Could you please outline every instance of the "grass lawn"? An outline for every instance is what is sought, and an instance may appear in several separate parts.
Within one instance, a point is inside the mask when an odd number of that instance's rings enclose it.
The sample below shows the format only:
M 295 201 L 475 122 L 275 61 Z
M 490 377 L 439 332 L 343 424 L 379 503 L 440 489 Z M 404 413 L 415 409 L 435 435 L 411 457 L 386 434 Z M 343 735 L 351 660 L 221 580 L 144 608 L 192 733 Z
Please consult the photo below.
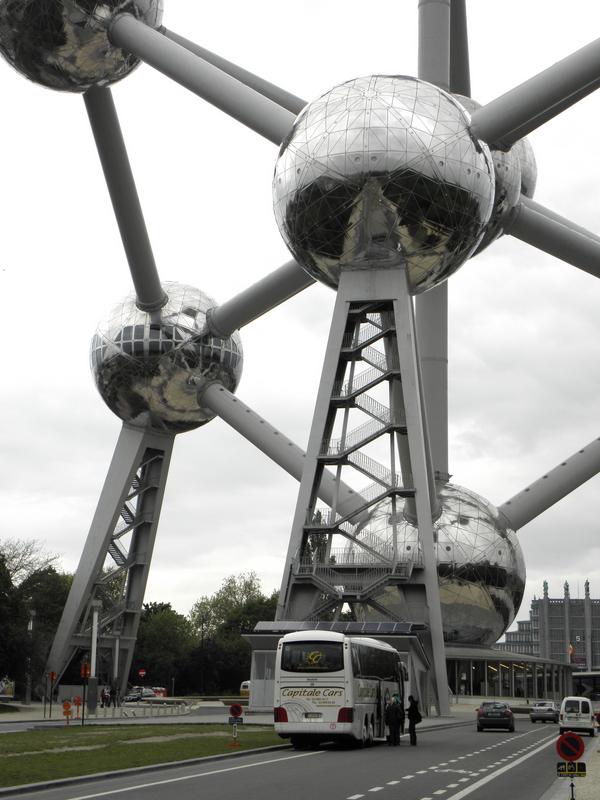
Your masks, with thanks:
M 14 786 L 100 772 L 104 772 L 236 751 L 284 743 L 274 732 L 272 727 L 238 726 L 238 739 L 240 747 L 232 748 L 231 725 L 185 724 L 167 725 L 95 725 L 67 727 L 0 735 L 0 787 Z

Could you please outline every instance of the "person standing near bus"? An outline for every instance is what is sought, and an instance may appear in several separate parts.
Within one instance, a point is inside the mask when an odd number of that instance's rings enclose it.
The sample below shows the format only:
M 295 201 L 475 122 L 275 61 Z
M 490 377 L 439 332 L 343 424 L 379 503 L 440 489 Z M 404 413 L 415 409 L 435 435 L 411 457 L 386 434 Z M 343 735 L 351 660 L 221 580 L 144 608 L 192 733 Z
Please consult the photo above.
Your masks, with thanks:
M 416 725 L 422 721 L 422 717 L 418 707 L 418 701 L 411 695 L 408 696 L 409 705 L 406 711 L 409 723 L 408 728 L 410 739 L 410 745 L 416 746 L 417 742 L 416 733 Z
M 398 695 L 394 695 L 390 703 L 386 706 L 385 715 L 385 721 L 389 729 L 389 737 L 388 744 L 391 746 L 396 746 L 400 744 L 400 732 L 403 725 L 404 717 L 404 710 L 399 700 Z

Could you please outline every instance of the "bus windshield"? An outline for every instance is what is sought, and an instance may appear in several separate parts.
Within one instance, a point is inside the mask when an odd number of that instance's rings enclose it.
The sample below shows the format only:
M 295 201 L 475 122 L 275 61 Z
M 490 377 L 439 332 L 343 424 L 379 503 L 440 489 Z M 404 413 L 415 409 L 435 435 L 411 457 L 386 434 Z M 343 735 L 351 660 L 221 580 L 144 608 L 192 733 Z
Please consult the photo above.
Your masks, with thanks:
M 343 656 L 343 647 L 341 642 L 300 641 L 302 642 L 290 642 L 283 645 L 281 660 L 281 669 L 286 672 L 305 673 L 314 673 L 337 672 L 344 669 Z

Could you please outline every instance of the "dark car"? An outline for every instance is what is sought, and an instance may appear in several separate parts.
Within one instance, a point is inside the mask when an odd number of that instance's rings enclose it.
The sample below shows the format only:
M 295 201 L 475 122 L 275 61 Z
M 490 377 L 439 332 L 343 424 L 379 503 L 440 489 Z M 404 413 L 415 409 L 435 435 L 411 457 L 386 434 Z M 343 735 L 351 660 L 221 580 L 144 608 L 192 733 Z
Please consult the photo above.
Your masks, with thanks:
M 544 723 L 548 721 L 555 723 L 558 723 L 559 713 L 559 708 L 558 704 L 552 701 L 537 701 L 530 707 L 530 719 L 533 723 L 540 721 Z
M 480 732 L 487 728 L 504 728 L 511 732 L 515 731 L 514 715 L 508 703 L 499 701 L 483 701 L 477 711 L 477 731 Z
M 157 697 L 156 693 L 151 689 L 147 688 L 139 689 L 134 689 L 122 699 L 124 703 L 136 702 L 153 698 Z

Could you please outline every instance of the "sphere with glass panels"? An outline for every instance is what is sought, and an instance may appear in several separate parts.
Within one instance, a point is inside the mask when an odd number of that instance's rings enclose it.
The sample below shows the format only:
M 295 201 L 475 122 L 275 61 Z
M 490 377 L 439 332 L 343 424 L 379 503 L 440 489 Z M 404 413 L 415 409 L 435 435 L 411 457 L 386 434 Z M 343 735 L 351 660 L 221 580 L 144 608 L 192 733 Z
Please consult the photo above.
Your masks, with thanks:
M 516 616 L 524 593 L 526 573 L 523 553 L 518 539 L 497 509 L 481 496 L 461 486 L 446 483 L 437 485 L 442 514 L 433 523 L 444 637 L 447 644 L 491 646 L 508 628 Z M 398 562 L 423 563 L 417 526 L 403 513 L 403 500 L 398 498 L 394 517 L 390 500 L 386 500 L 375 509 L 359 537 L 365 537 L 373 547 L 377 541 L 385 552 L 393 553 L 395 544 Z M 403 619 L 407 614 L 401 585 L 388 587 L 377 598 L 378 603 Z
M 495 174 L 495 186 L 493 208 L 482 238 L 473 255 L 478 254 L 504 233 L 506 227 L 510 222 L 514 211 L 518 205 L 522 194 L 528 197 L 533 197 L 537 178 L 537 168 L 532 148 L 527 139 L 517 141 L 507 152 L 493 147 L 490 148 Z M 481 108 L 481 104 L 469 97 L 455 94 L 453 95 L 470 114 Z
M 241 377 L 243 357 L 239 332 L 225 339 L 216 338 L 206 332 L 206 313 L 217 304 L 200 290 L 179 283 L 165 283 L 164 288 L 168 295 L 168 303 L 158 312 L 144 312 L 137 307 L 135 294 L 131 295 L 113 309 L 107 320 L 99 325 L 91 343 L 91 365 L 97 388 L 109 408 L 126 423 L 141 427 L 147 427 L 172 433 L 179 433 L 199 427 L 214 417 L 214 412 L 199 406 L 197 398 L 198 390 L 204 382 L 218 381 L 230 391 L 235 391 Z
M 32 81 L 53 89 L 77 92 L 82 92 L 94 86 L 107 86 L 127 76 L 140 63 L 136 57 L 111 44 L 108 35 L 108 27 L 117 14 L 129 13 L 153 28 L 159 27 L 162 20 L 162 0 L 0 0 L 0 51 L 12 66 Z
M 416 294 L 437 285 L 455 271 L 476 249 L 492 211 L 494 199 L 494 169 L 489 148 L 470 133 L 470 116 L 455 98 L 433 85 L 413 77 L 373 76 L 354 79 L 338 86 L 307 106 L 299 115 L 288 137 L 282 143 L 273 181 L 275 216 L 283 237 L 296 259 L 313 277 L 336 288 L 342 269 L 406 265 L 410 290 Z

